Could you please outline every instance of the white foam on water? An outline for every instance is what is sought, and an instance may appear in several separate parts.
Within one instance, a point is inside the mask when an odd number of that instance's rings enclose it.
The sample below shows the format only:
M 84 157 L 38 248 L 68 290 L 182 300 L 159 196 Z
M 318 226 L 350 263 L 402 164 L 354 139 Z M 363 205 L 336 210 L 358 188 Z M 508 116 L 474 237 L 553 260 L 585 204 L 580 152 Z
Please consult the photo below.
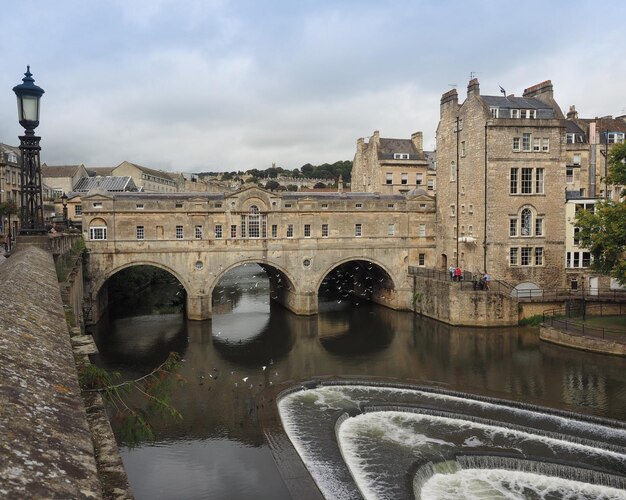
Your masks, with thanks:
M 626 500 L 626 491 L 614 488 L 585 483 L 577 481 L 527 472 L 498 469 L 489 470 L 481 469 L 464 469 L 448 474 L 437 473 L 424 483 L 421 490 L 421 500 L 459 499 L 474 500 L 494 499 L 557 498 L 576 500 Z
M 480 430 L 488 440 L 503 436 L 513 442 L 506 449 L 511 449 L 515 443 L 530 441 L 540 442 L 550 447 L 555 453 L 559 450 L 575 448 L 593 456 L 610 456 L 623 461 L 626 468 L 626 455 L 596 447 L 509 428 L 475 422 L 463 419 L 397 411 L 382 411 L 361 414 L 343 421 L 339 427 L 337 435 L 344 458 L 360 491 L 366 499 L 380 498 L 384 495 L 376 480 L 368 470 L 368 456 L 364 455 L 359 445 L 363 435 L 379 434 L 381 440 L 388 440 L 402 446 L 412 448 L 416 457 L 422 455 L 426 452 L 443 455 L 447 448 L 455 445 L 449 442 L 431 438 L 423 434 L 414 433 L 418 423 L 426 430 L 429 426 L 444 425 L 449 427 L 448 433 L 467 430 Z M 437 451 L 437 446 L 442 446 L 445 448 Z M 504 496 L 495 498 L 517 498 Z M 487 442 L 487 446 L 495 446 Z

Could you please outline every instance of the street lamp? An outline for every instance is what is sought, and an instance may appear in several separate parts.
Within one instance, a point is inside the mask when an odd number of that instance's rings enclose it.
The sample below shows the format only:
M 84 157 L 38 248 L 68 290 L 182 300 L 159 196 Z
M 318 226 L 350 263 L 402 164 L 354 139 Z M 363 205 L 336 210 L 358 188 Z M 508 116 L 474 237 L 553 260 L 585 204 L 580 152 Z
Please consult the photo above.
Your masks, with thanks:
M 21 222 L 20 235 L 30 235 L 45 234 L 43 211 L 43 201 L 39 152 L 41 148 L 39 145 L 40 137 L 35 135 L 34 130 L 39 124 L 40 99 L 45 91 L 35 84 L 28 65 L 27 70 L 21 84 L 17 85 L 13 88 L 17 98 L 19 124 L 25 129 L 25 135 L 19 136 L 22 161 L 20 177 L 21 182 L 20 201 L 20 216 Z
M 63 223 L 66 228 L 68 227 L 68 213 L 67 204 L 68 198 L 67 196 L 64 192 L 61 198 L 61 199 L 63 207 Z

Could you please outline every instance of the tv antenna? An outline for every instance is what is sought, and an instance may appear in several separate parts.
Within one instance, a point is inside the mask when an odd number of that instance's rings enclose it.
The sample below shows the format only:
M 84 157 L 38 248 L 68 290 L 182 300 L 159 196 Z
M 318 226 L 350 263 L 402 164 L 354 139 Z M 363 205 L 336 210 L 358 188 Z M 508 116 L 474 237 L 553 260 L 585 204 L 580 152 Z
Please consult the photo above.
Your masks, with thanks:
M 470 80 L 475 78 L 478 72 L 472 71 L 470 73 Z

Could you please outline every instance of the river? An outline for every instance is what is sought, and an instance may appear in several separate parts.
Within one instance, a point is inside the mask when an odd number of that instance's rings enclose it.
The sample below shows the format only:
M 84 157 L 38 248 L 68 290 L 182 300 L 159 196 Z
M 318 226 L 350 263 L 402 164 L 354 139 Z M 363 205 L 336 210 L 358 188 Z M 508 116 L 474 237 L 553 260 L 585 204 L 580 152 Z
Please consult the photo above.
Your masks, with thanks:
M 626 421 L 626 359 L 587 353 L 539 342 L 537 328 L 523 327 L 487 329 L 455 328 L 410 313 L 393 311 L 367 302 L 339 298 L 320 300 L 320 314 L 310 317 L 297 316 L 270 302 L 267 278 L 257 265 L 247 265 L 230 272 L 215 291 L 212 321 L 188 322 L 181 313 L 155 314 L 176 292 L 176 286 L 163 285 L 145 291 L 123 304 L 112 305 L 108 315 L 92 330 L 99 349 L 97 363 L 111 370 L 119 370 L 125 379 L 141 377 L 163 362 L 171 350 L 179 353 L 183 360 L 178 373 L 184 382 L 177 384 L 171 395 L 171 403 L 182 415 L 182 420 L 155 416 L 149 419 L 157 439 L 138 443 L 125 442 L 118 418 L 111 409 L 111 418 L 132 488 L 137 499 L 274 499 L 291 498 L 260 429 L 255 408 L 255 396 L 270 386 L 327 375 L 399 379 L 467 393 L 506 399 Z

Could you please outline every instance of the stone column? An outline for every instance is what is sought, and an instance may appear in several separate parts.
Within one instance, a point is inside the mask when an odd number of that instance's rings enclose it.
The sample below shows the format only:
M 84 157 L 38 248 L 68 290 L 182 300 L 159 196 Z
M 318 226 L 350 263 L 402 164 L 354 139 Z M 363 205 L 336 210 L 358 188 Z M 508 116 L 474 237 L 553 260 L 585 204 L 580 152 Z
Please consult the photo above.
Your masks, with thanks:
M 208 294 L 204 295 L 187 295 L 186 313 L 189 320 L 199 321 L 211 319 L 212 315 L 212 306 L 211 295 Z

